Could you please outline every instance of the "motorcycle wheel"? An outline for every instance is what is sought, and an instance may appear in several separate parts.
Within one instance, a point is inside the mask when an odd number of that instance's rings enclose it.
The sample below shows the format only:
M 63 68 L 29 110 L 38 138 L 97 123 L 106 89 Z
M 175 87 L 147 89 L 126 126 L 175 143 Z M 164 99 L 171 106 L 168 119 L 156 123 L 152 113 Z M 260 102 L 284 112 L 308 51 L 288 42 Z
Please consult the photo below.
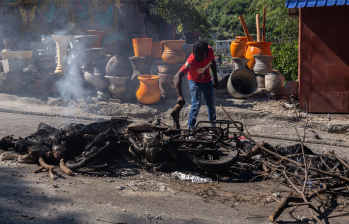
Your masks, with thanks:
M 219 171 L 226 170 L 228 169 L 238 161 L 239 156 L 239 152 L 230 145 L 224 145 L 219 148 L 217 152 L 218 156 L 218 158 L 212 159 L 214 158 L 210 158 L 210 156 L 206 156 L 200 157 L 192 155 L 191 158 L 191 162 L 199 169 L 203 171 Z
M 68 160 L 65 165 L 69 168 L 72 169 L 76 169 L 81 167 L 89 163 L 98 157 L 104 155 L 111 147 L 110 148 L 111 145 L 109 141 L 106 141 L 104 145 L 102 147 L 96 148 L 98 147 L 93 147 L 90 151 L 86 152 L 85 150 L 82 155 L 78 156 L 75 160 Z

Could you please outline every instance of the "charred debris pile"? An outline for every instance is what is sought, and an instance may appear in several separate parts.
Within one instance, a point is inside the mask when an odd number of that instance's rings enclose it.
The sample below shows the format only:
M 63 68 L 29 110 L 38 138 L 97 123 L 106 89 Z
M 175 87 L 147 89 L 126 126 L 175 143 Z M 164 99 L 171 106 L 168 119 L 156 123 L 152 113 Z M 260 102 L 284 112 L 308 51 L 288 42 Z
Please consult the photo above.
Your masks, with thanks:
M 175 129 L 164 124 L 160 121 L 135 123 L 126 118 L 113 118 L 108 121 L 96 122 L 88 125 L 78 124 L 69 124 L 63 127 L 55 128 L 43 123 L 39 125 L 37 132 L 24 138 L 14 139 L 12 135 L 4 137 L 0 142 L 0 146 L 3 151 L 0 160 L 15 159 L 23 163 L 35 163 L 41 165 L 33 172 L 48 171 L 53 180 L 56 174 L 55 167 L 59 167 L 66 175 L 74 175 L 77 170 L 82 168 L 109 162 L 111 156 L 126 163 L 133 161 L 144 167 L 148 167 L 155 171 L 165 166 L 189 165 L 200 171 L 204 171 L 208 174 L 226 175 L 226 170 L 233 170 L 232 174 L 237 172 L 253 173 L 254 178 L 274 179 L 280 183 L 290 187 L 290 193 L 280 201 L 279 205 L 273 214 L 271 214 L 269 219 L 272 223 L 280 216 L 285 209 L 296 206 L 306 206 L 314 219 L 321 223 L 320 219 L 330 219 L 313 205 L 320 202 L 321 197 L 349 197 L 349 163 L 332 151 L 325 154 L 317 154 L 307 147 L 300 136 L 300 143 L 286 147 L 274 146 L 265 142 L 259 143 L 252 139 L 247 129 L 245 130 L 240 122 L 235 122 L 226 111 L 222 108 L 229 120 L 218 121 L 216 127 L 198 126 L 191 132 Z M 236 132 L 229 132 L 233 127 Z M 229 128 L 222 128 L 226 124 Z

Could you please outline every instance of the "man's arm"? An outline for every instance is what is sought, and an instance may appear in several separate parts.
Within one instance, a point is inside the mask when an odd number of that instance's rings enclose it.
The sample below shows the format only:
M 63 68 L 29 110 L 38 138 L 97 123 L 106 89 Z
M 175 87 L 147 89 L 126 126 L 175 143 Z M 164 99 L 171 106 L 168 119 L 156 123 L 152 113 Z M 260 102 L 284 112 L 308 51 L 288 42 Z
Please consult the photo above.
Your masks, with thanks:
M 177 104 L 181 105 L 182 107 L 185 103 L 185 102 L 182 92 L 182 77 L 186 75 L 180 70 L 179 70 L 177 74 L 174 77 L 174 82 L 178 97 Z
M 211 64 L 210 66 L 213 73 L 214 82 L 213 86 L 216 90 L 218 86 L 217 70 L 216 62 L 217 61 L 213 60 L 212 59 Z

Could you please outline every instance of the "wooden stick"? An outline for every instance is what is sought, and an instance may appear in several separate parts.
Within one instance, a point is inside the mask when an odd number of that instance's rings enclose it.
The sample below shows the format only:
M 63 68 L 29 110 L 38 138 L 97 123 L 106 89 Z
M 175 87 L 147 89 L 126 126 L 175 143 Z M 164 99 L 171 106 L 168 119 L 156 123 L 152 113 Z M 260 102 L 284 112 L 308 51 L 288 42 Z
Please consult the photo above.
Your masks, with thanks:
M 248 41 L 250 41 L 250 37 L 248 29 L 246 24 L 242 15 L 240 15 L 239 18 L 244 30 L 246 36 Z
M 74 172 L 72 170 L 65 166 L 64 159 L 61 159 L 60 162 L 60 167 L 63 172 L 70 176 L 74 174 Z
M 338 156 L 336 155 L 334 151 L 330 153 L 333 154 L 334 157 L 342 163 L 345 167 L 349 168 L 349 165 L 343 160 Z
M 227 117 L 233 124 L 236 127 L 240 134 L 262 149 L 266 152 L 280 159 L 284 160 L 293 164 L 300 167 L 304 168 L 304 164 L 299 163 L 293 160 L 286 157 L 280 155 L 274 152 L 273 152 L 262 146 L 257 142 L 251 138 L 250 138 L 245 134 L 241 131 L 240 131 L 234 121 L 227 112 L 221 104 L 221 107 L 223 111 Z M 323 174 L 339 179 L 343 181 L 349 182 L 349 178 L 339 175 L 329 172 L 324 171 L 313 167 L 309 167 L 309 171 L 310 170 Z
M 257 42 L 261 42 L 260 37 L 260 25 L 259 18 L 259 14 L 256 14 L 256 24 L 257 38 Z
M 262 27 L 263 31 L 262 38 L 262 42 L 265 42 L 265 35 L 266 31 L 265 30 L 266 16 L 266 7 L 263 7 L 263 22 Z

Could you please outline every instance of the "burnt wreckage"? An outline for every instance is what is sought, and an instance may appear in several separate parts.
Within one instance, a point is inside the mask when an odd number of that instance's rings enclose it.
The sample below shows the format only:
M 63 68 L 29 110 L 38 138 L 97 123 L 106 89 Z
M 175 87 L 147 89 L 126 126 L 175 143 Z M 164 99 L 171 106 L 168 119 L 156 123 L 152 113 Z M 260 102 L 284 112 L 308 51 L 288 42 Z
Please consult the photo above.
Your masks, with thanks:
M 147 122 L 134 123 L 126 118 L 113 118 L 108 121 L 97 122 L 87 125 L 72 123 L 63 127 L 58 129 L 43 123 L 39 125 L 37 132 L 25 138 L 14 139 L 10 136 L 4 137 L 0 143 L 3 150 L 7 151 L 11 150 L 21 154 L 27 154 L 25 162 L 30 162 L 37 163 L 38 158 L 41 165 L 46 166 L 49 164 L 56 164 L 63 159 L 66 161 L 65 166 L 71 169 L 76 169 L 84 166 L 99 159 L 109 152 L 114 152 L 124 153 L 128 151 L 141 166 L 159 168 L 166 164 L 171 165 L 180 163 L 184 163 L 192 165 L 200 170 L 207 171 L 218 171 L 228 169 L 237 162 L 239 153 L 235 145 L 241 143 L 239 139 L 240 135 L 238 131 L 233 132 L 235 128 L 230 121 L 223 120 L 214 122 L 199 122 L 194 130 L 183 130 L 175 129 L 164 124 L 159 120 L 151 123 Z M 235 122 L 239 127 L 240 131 L 244 131 L 241 122 Z M 209 127 L 213 123 L 217 127 Z M 48 164 L 43 165 L 43 160 Z

